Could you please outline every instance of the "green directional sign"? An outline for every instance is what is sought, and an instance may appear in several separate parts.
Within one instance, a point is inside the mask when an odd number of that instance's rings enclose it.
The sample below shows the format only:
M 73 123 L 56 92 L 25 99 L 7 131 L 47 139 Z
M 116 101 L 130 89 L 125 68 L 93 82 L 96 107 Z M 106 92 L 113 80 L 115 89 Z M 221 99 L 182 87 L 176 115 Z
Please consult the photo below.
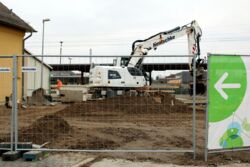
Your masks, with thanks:
M 222 55 L 210 54 L 208 60 L 208 121 L 208 149 L 227 149 L 243 147 L 249 147 L 250 145 L 250 91 L 248 87 L 250 86 L 250 56 L 244 56 Z
M 246 75 L 246 68 L 242 59 L 240 56 L 211 56 L 209 59 L 209 104 L 210 102 L 209 109 L 209 122 L 217 122 L 225 119 L 232 115 L 237 109 L 240 105 L 244 97 L 246 89 L 247 82 Z

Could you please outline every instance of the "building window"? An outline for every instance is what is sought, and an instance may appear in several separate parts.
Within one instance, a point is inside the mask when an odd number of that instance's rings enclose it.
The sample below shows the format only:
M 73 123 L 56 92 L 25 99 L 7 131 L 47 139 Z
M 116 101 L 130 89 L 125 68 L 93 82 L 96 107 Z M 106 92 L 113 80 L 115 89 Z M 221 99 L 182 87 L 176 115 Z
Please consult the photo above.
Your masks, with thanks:
M 132 76 L 143 76 L 143 75 L 142 71 L 136 68 L 130 67 L 127 68 L 129 72 Z
M 120 74 L 116 71 L 112 70 L 108 70 L 108 79 L 121 79 L 121 78 Z

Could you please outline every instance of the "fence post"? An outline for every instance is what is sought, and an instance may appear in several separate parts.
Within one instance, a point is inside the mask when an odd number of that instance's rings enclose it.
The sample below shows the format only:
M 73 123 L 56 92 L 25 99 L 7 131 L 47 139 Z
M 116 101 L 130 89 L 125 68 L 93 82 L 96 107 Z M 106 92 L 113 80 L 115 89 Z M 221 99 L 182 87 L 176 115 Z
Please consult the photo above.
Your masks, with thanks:
M 17 56 L 14 55 L 13 58 L 13 69 L 12 76 L 13 74 L 12 81 L 12 105 L 11 122 L 11 144 L 10 142 L 11 147 L 11 151 L 16 151 L 17 145 L 17 114 Z M 15 143 L 15 147 L 13 147 L 14 145 L 14 141 Z
M 192 123 L 193 127 L 192 126 L 193 130 L 192 134 L 193 140 L 193 159 L 196 159 L 196 55 L 193 59 L 193 99 L 192 97 L 193 102 L 192 106 L 193 110 L 193 119 Z
M 18 89 L 17 87 L 18 83 L 17 85 L 18 79 L 17 81 L 18 77 L 18 58 L 19 57 L 15 56 L 15 62 L 16 66 L 15 71 L 15 90 L 14 88 L 15 92 L 15 151 L 17 150 L 18 142 Z
M 208 116 L 209 106 L 209 61 L 210 53 L 208 53 L 207 56 L 207 76 L 206 81 L 207 79 L 206 83 L 207 81 L 207 100 L 206 98 L 207 104 L 205 118 L 205 124 L 206 122 L 205 127 L 205 146 L 204 157 L 206 163 L 208 159 L 208 125 L 209 127 L 208 123 L 209 125 L 208 120 L 208 118 L 209 114 Z

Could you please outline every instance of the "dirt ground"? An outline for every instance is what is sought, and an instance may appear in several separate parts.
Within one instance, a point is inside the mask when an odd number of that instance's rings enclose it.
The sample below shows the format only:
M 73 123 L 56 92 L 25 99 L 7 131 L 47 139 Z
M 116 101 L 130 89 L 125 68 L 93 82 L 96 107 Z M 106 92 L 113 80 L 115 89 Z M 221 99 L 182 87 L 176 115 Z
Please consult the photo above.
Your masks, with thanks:
M 159 93 L 155 94 L 149 94 L 146 96 L 128 96 L 128 95 L 102 100 L 89 101 L 80 103 L 66 104 L 59 104 L 55 106 L 30 107 L 19 110 L 19 141 L 24 142 L 32 142 L 36 144 L 41 144 L 48 142 L 47 148 L 78 149 L 89 149 L 93 150 L 108 149 L 161 149 L 176 149 L 180 148 L 187 149 L 192 149 L 192 110 L 186 105 L 169 94 Z M 249 163 L 250 152 L 242 152 L 210 155 L 208 163 L 204 163 L 204 143 L 205 111 L 200 110 L 196 112 L 197 124 L 197 159 L 193 161 L 191 153 L 181 153 L 177 154 L 171 153 L 101 153 L 91 154 L 98 157 L 97 161 L 103 158 L 119 158 L 140 161 L 153 161 L 159 163 L 168 163 L 182 165 L 194 165 L 242 163 Z M 10 110 L 3 107 L 0 108 L 0 141 L 9 141 L 9 126 Z

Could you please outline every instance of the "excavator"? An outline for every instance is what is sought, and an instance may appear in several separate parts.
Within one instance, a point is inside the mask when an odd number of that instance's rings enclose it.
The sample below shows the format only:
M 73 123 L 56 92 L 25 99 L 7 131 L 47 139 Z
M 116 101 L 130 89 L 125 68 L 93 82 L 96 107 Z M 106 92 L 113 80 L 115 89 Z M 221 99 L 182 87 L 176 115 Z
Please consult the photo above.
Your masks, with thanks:
M 92 66 L 90 70 L 89 81 L 91 88 L 94 88 L 96 92 L 98 92 L 104 96 L 107 91 L 118 92 L 121 90 L 129 90 L 143 87 L 148 84 L 148 78 L 147 73 L 142 70 L 142 64 L 143 60 L 146 56 L 150 50 L 156 50 L 160 46 L 179 38 L 187 35 L 188 43 L 188 55 L 190 56 L 188 61 L 190 74 L 193 75 L 193 63 L 195 59 L 196 65 L 196 94 L 204 94 L 206 89 L 205 83 L 203 80 L 203 76 L 205 69 L 204 59 L 200 59 L 200 39 L 202 35 L 202 31 L 197 22 L 195 20 L 190 23 L 180 27 L 177 27 L 171 30 L 158 33 L 146 39 L 142 40 L 137 40 L 133 42 L 131 56 L 119 58 L 115 60 L 114 66 L 99 66 L 101 65 Z M 193 89 L 192 83 L 190 83 L 190 94 L 192 94 L 192 87 Z

